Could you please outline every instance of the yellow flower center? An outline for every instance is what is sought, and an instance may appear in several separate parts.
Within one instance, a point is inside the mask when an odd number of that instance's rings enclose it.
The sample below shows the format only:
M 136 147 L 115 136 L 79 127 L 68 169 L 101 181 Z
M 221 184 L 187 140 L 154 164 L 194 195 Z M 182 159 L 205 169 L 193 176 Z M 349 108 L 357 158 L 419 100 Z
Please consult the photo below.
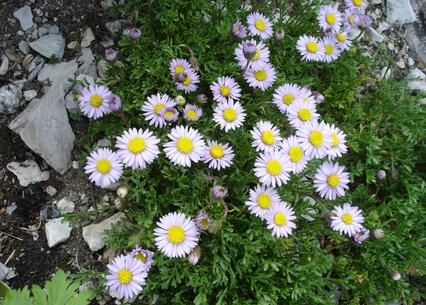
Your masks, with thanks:
M 175 113 L 172 111 L 165 111 L 164 116 L 166 117 L 164 118 L 169 118 L 173 116 Z
M 222 147 L 222 146 L 217 145 L 213 145 L 210 149 L 210 153 L 213 158 L 218 159 L 222 158 L 224 155 L 224 151 Z
M 332 143 L 331 143 L 333 147 L 337 146 L 339 144 L 339 140 L 337 136 L 337 134 L 333 133 L 331 133 Z
M 310 41 L 306 43 L 306 47 L 309 52 L 312 53 L 316 53 L 318 50 L 318 44 L 312 41 Z
M 165 108 L 165 104 L 161 103 L 157 103 L 154 107 L 154 112 L 156 115 L 160 115 L 160 111 L 164 108 Z
M 325 51 L 326 54 L 329 55 L 333 54 L 334 49 L 332 45 L 324 45 Z
M 327 185 L 332 188 L 334 188 L 338 186 L 340 180 L 339 176 L 335 174 L 332 174 L 328 176 L 327 181 Z
M 256 20 L 255 22 L 255 26 L 257 30 L 262 31 L 264 31 L 265 30 L 267 25 L 266 24 L 263 20 Z
M 287 222 L 286 216 L 283 213 L 279 212 L 275 214 L 274 219 L 274 223 L 279 226 L 282 226 L 286 224 Z
M 228 122 L 233 122 L 237 117 L 237 113 L 235 109 L 229 108 L 224 111 L 223 114 L 224 119 Z
M 287 105 L 290 105 L 293 101 L 295 97 L 292 94 L 288 93 L 289 94 L 285 94 L 282 99 L 283 103 Z
M 347 224 L 352 224 L 353 220 L 353 219 L 352 215 L 348 214 L 343 214 L 341 218 L 344 223 Z
M 254 72 L 254 78 L 255 76 L 256 80 L 261 81 L 265 80 L 267 76 L 267 74 L 265 70 L 259 70 Z
M 186 154 L 190 153 L 193 149 L 193 144 L 191 139 L 187 137 L 182 137 L 177 140 L 177 149 L 182 153 Z
M 207 218 L 203 218 L 200 222 L 201 224 L 204 228 L 208 227 L 208 225 L 209 223 Z
M 175 73 L 183 73 L 185 70 L 183 66 L 182 65 L 178 65 L 176 66 L 175 67 Z
M 146 143 L 144 139 L 142 138 L 136 137 L 129 141 L 128 146 L 129 151 L 135 154 L 137 154 L 145 150 L 146 146 Z
M 271 197 L 269 195 L 265 194 L 260 194 L 257 199 L 257 203 L 261 208 L 265 209 L 269 208 L 272 203 Z
M 323 135 L 320 130 L 316 130 L 310 133 L 309 140 L 311 144 L 315 147 L 320 147 L 323 143 Z
M 92 96 L 89 101 L 92 106 L 94 107 L 98 107 L 102 105 L 102 102 L 103 100 L 101 96 L 97 94 L 96 94 Z
M 266 168 L 268 173 L 274 176 L 275 176 L 281 173 L 281 164 L 276 160 L 271 160 L 267 163 Z
M 298 162 L 302 160 L 303 156 L 303 151 L 299 146 L 295 146 L 291 148 L 288 153 L 289 156 L 291 161 L 294 162 Z
M 350 25 L 354 24 L 355 17 L 351 15 L 352 16 L 348 16 L 347 21 L 348 19 L 349 24 L 352 24 Z
M 169 228 L 168 233 L 168 238 L 170 242 L 176 245 L 179 244 L 184 241 L 185 237 L 185 233 L 182 227 L 180 226 L 173 226 Z
M 139 252 L 133 256 L 134 258 L 139 260 L 143 262 L 144 263 L 146 263 L 147 259 L 147 256 L 140 252 Z
M 264 144 L 269 145 L 273 144 L 275 142 L 275 138 L 273 134 L 270 130 L 267 130 L 263 132 L 261 136 L 261 139 Z
M 101 173 L 101 174 L 105 174 L 109 173 L 112 168 L 112 166 L 111 162 L 107 159 L 101 159 L 97 161 L 96 167 L 97 171 Z
M 126 269 L 123 269 L 118 272 L 117 277 L 118 281 L 122 284 L 129 284 L 131 282 L 132 278 L 132 272 L 130 270 Z
M 227 97 L 230 95 L 231 91 L 229 87 L 227 86 L 220 86 L 220 88 L 219 89 L 222 96 Z
M 187 114 L 188 117 L 192 119 L 196 119 L 197 118 L 197 114 L 195 110 L 189 109 L 191 110 L 188 110 L 186 114 Z
M 342 33 L 337 33 L 339 34 L 335 34 L 337 35 L 335 36 L 338 41 L 342 43 L 345 42 L 346 38 L 345 37 Z
M 192 79 L 189 77 L 187 77 L 185 81 L 183 83 L 184 86 L 188 86 L 190 83 L 191 85 Z
M 362 0 L 353 0 L 353 4 L 358 7 L 360 7 L 362 4 Z
M 312 115 L 309 109 L 305 108 L 301 108 L 298 113 L 298 118 L 302 121 L 309 121 L 311 119 Z
M 327 23 L 332 25 L 333 24 L 336 22 L 336 18 L 334 14 L 330 13 L 326 15 L 326 21 Z
M 256 47 L 256 51 L 254 56 L 252 60 L 254 60 L 254 61 L 258 59 L 259 59 L 260 55 L 259 49 Z

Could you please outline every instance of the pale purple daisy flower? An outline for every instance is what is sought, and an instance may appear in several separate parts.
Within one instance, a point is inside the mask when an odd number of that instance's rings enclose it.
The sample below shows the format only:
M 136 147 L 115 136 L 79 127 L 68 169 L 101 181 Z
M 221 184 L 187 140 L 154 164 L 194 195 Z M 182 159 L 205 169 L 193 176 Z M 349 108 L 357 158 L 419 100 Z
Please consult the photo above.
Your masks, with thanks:
M 242 38 L 246 37 L 246 29 L 244 25 L 243 25 L 238 21 L 232 25 L 231 33 L 237 38 Z
M 140 38 L 141 34 L 141 30 L 139 28 L 135 27 L 131 27 L 128 32 L 128 36 L 133 39 L 137 39 Z
M 118 51 L 115 50 L 111 48 L 107 49 L 106 49 L 104 53 L 105 53 L 105 59 L 108 61 L 114 61 L 116 58 L 118 54 Z
M 177 59 L 172 59 L 170 63 L 169 69 L 172 76 L 175 77 L 176 74 L 180 73 L 184 73 L 187 71 L 192 69 L 192 68 L 189 62 L 185 59 L 175 58 Z
M 336 206 L 333 211 L 334 216 L 331 217 L 332 221 L 331 226 L 333 230 L 337 231 L 341 234 L 347 234 L 351 237 L 354 236 L 359 229 L 362 228 L 362 223 L 364 222 L 364 218 L 361 214 L 362 211 L 357 207 L 353 207 L 348 203 L 344 203 L 342 207 Z
M 314 186 L 321 197 L 330 200 L 334 200 L 338 197 L 345 196 L 345 189 L 349 189 L 348 184 L 350 182 L 349 177 L 349 173 L 345 171 L 345 168 L 337 163 L 334 164 L 328 161 L 319 167 L 315 175 L 314 179 Z
M 318 121 L 319 115 L 316 111 L 315 103 L 304 102 L 302 99 L 298 99 L 289 106 L 287 112 L 287 116 L 290 123 L 293 128 L 298 129 L 304 126 L 308 123 L 313 123 Z
M 150 268 L 154 260 L 153 261 L 153 257 L 154 253 L 148 250 L 143 249 L 137 245 L 136 246 L 132 251 L 131 250 L 130 256 L 142 262 L 148 271 L 149 271 Z
M 153 125 L 156 127 L 162 127 L 166 125 L 166 121 L 164 119 L 161 114 L 161 110 L 168 107 L 173 107 L 176 105 L 175 101 L 166 94 L 157 93 L 148 97 L 146 102 L 142 105 L 142 109 L 141 109 L 146 120 L 149 120 L 149 125 Z
M 262 91 L 264 91 L 271 87 L 276 79 L 276 74 L 275 70 L 271 64 L 267 63 L 263 63 L 250 68 L 245 72 L 244 77 L 249 85 L 254 88 L 258 88 Z
M 328 151 L 331 147 L 331 143 L 332 139 L 326 128 L 325 122 L 317 122 L 311 123 L 309 122 L 296 131 L 296 136 L 300 139 L 301 146 L 306 154 L 310 159 L 317 158 L 322 158 L 328 155 Z
M 281 145 L 283 153 L 288 155 L 290 160 L 289 161 L 291 166 L 291 170 L 296 174 L 297 174 L 303 171 L 307 164 L 310 159 L 306 155 L 302 147 L 299 139 L 295 136 L 291 136 L 282 141 Z
M 332 37 L 334 37 L 339 47 L 342 51 L 349 50 L 351 45 L 352 45 L 352 41 L 348 39 L 348 33 L 346 32 L 339 32 L 332 35 Z
M 166 123 L 171 123 L 177 121 L 179 113 L 178 112 L 174 107 L 164 107 L 160 112 L 160 114 Z
M 288 236 L 292 234 L 292 230 L 297 227 L 294 221 L 297 218 L 294 215 L 294 211 L 291 206 L 284 202 L 280 202 L 272 207 L 270 211 L 266 214 L 265 218 L 267 223 L 267 228 L 272 230 L 272 235 L 278 238 L 283 237 L 287 238 Z
M 370 27 L 372 23 L 372 19 L 367 15 L 358 15 L 356 16 L 355 17 L 355 23 L 360 30 L 364 30 Z
M 250 132 L 254 140 L 252 143 L 252 147 L 253 147 L 258 151 L 272 151 L 279 148 L 279 144 L 282 139 L 280 135 L 280 130 L 269 121 L 261 121 L 256 123 L 255 127 Z
M 258 36 L 263 40 L 267 39 L 273 35 L 272 24 L 270 20 L 262 14 L 257 12 L 255 12 L 248 15 L 247 20 L 248 27 L 250 32 L 252 36 Z
M 211 188 L 212 197 L 216 199 L 224 199 L 228 194 L 228 190 L 224 187 L 220 185 L 215 185 L 217 186 L 213 186 L 212 190 Z
M 83 94 L 84 87 L 80 85 L 76 85 L 73 89 L 73 90 L 78 97 L 82 96 Z
M 273 95 L 273 102 L 283 114 L 287 113 L 288 108 L 293 102 L 296 99 L 301 95 L 301 88 L 299 85 L 286 83 L 286 84 L 279 86 L 275 91 Z
M 84 169 L 86 174 L 90 174 L 89 179 L 90 181 L 95 183 L 96 186 L 104 187 L 119 180 L 123 172 L 123 165 L 118 154 L 107 148 L 100 148 L 97 150 L 92 152 L 87 158 L 87 163 Z
M 269 57 L 270 53 L 269 48 L 265 46 L 263 42 L 257 42 L 253 39 L 246 41 L 239 44 L 238 45 L 234 52 L 237 61 L 239 66 L 244 69 L 247 65 L 247 68 L 256 67 L 260 64 L 269 62 Z
M 158 147 L 159 139 L 155 137 L 149 129 L 144 130 L 142 129 L 131 128 L 123 133 L 121 136 L 117 137 L 117 141 L 116 146 L 118 149 L 117 153 L 126 167 L 130 167 L 134 170 L 138 168 L 143 169 L 153 162 L 158 156 L 160 152 Z
M 331 147 L 328 151 L 328 158 L 331 160 L 341 156 L 347 152 L 346 139 L 346 135 L 338 128 L 333 125 L 325 124 L 326 129 L 326 133 L 329 133 L 331 137 L 332 141 L 331 142 Z
M 112 93 L 106 86 L 96 85 L 91 85 L 84 88 L 82 94 L 79 98 L 79 108 L 83 114 L 90 118 L 97 119 L 102 117 L 106 114 L 111 112 L 110 106 L 109 106 L 112 94 Z
M 353 236 L 355 241 L 359 244 L 363 243 L 369 236 L 370 232 L 369 230 L 363 227 L 362 227 L 358 229 Z
M 183 111 L 184 113 L 184 117 L 186 121 L 191 122 L 198 121 L 202 114 L 202 109 L 195 105 L 187 104 L 184 109 Z
M 288 155 L 283 154 L 281 150 L 275 150 L 271 151 L 266 151 L 262 153 L 256 158 L 254 166 L 254 173 L 259 179 L 262 184 L 273 187 L 280 186 L 287 183 L 290 178 L 289 173 L 291 171 L 291 167 Z
M 121 99 L 118 95 L 114 94 L 112 94 L 110 100 L 109 106 L 112 112 L 117 112 L 117 113 L 122 111 L 123 110 L 122 107 Z
M 241 89 L 237 82 L 232 77 L 224 76 L 220 76 L 215 83 L 214 81 L 210 86 L 210 88 L 213 94 L 213 99 L 218 102 L 225 102 L 231 100 L 239 100 L 241 95 Z
M 320 41 L 315 37 L 308 35 L 303 35 L 299 37 L 299 38 L 296 46 L 302 57 L 302 60 L 304 60 L 311 61 L 309 60 L 319 61 L 323 58 L 324 52 L 324 48 Z
M 304 101 L 304 102 L 313 103 L 317 103 L 316 99 L 315 101 L 315 96 L 314 96 L 312 91 L 307 86 L 303 86 L 300 91 L 300 95 L 296 98 L 299 100 L 300 99 Z
M 255 188 L 250 190 L 250 195 L 249 199 L 244 203 L 248 208 L 251 214 L 254 214 L 264 220 L 268 212 L 270 212 L 272 207 L 277 204 L 281 202 L 278 192 L 274 188 L 261 185 L 257 185 Z
M 347 8 L 353 10 L 351 11 L 363 13 L 367 7 L 367 0 L 345 0 L 345 4 Z
M 195 220 L 196 225 L 199 230 L 206 231 L 210 226 L 212 222 L 212 221 L 208 214 L 202 211 L 198 212 L 200 213 L 197 213 Z
M 106 285 L 111 289 L 109 290 L 116 293 L 119 299 L 129 300 L 136 296 L 142 291 L 142 287 L 145 283 L 145 280 L 148 275 L 145 264 L 129 255 L 121 255 L 116 257 L 108 267 L 109 272 L 106 276 Z
M 330 5 L 323 5 L 322 7 L 321 5 L 317 18 L 320 27 L 325 31 L 335 32 L 339 31 L 341 25 L 342 19 L 341 15 L 336 6 Z
M 355 24 L 355 16 L 358 14 L 351 9 L 345 9 L 343 23 L 345 32 L 346 32 L 350 33 L 352 29 Z
M 224 129 L 226 133 L 230 130 L 233 130 L 242 126 L 245 119 L 246 114 L 244 109 L 239 102 L 235 102 L 231 100 L 232 101 L 222 103 L 218 103 L 214 110 L 213 121 L 219 124 L 221 129 Z
M 188 93 L 193 92 L 197 90 L 197 84 L 200 82 L 199 77 L 196 71 L 192 69 L 190 69 L 185 72 L 186 76 L 186 77 L 185 81 L 181 83 L 177 82 L 175 83 L 176 87 L 178 90 L 182 90 L 186 93 Z
M 202 159 L 203 163 L 208 163 L 209 168 L 213 168 L 219 170 L 222 168 L 226 168 L 232 166 L 232 161 L 234 157 L 234 152 L 232 148 L 228 143 L 224 144 L 219 143 L 216 141 L 207 140 L 207 145 L 206 145 L 204 157 Z
M 337 39 L 332 36 L 327 36 L 323 38 L 322 43 L 324 47 L 325 52 L 324 53 L 323 61 L 328 62 L 328 63 L 334 61 L 338 59 L 342 51 L 342 50 L 337 40 Z

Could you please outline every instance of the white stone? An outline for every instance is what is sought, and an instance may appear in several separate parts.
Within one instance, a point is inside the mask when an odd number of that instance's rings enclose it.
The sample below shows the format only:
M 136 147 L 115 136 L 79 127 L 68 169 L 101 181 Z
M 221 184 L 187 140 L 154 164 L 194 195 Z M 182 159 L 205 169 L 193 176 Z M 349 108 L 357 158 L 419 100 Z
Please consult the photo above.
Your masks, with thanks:
M 56 205 L 58 209 L 61 213 L 73 213 L 75 208 L 75 205 L 73 201 L 67 196 L 63 198 L 58 202 L 57 201 Z
M 26 92 L 25 90 L 23 94 L 26 101 L 30 101 L 36 97 L 37 95 L 37 91 L 35 90 L 27 90 Z
M 8 72 L 9 64 L 9 60 L 7 56 L 6 55 L 2 55 L 0 69 L 0 75 L 4 75 Z
M 426 37 L 423 33 L 424 29 L 422 29 L 422 26 L 419 21 L 414 23 L 406 26 L 405 38 L 408 43 L 410 47 L 410 49 L 415 50 L 417 54 L 417 57 L 421 60 L 423 64 L 426 64 Z
M 392 73 L 391 69 L 387 67 L 383 67 L 381 71 L 380 78 L 381 79 L 389 79 Z
M 27 6 L 22 7 L 14 12 L 13 15 L 13 16 L 19 20 L 21 27 L 22 30 L 25 31 L 33 26 L 33 16 L 30 7 L 26 5 Z
M 49 30 L 47 28 L 43 27 L 39 27 L 38 30 L 38 35 L 41 37 L 46 35 L 49 34 Z
M 406 65 L 405 66 L 405 61 L 401 58 L 397 63 L 396 61 L 396 66 L 397 64 L 398 68 L 403 69 L 405 69 Z
M 385 22 L 380 22 L 378 27 L 377 30 L 380 33 L 389 29 L 389 25 L 388 23 L 384 21 Z
M 62 242 L 66 241 L 70 236 L 72 229 L 72 227 L 70 227 L 69 223 L 65 221 L 66 222 L 62 223 L 62 218 L 57 218 L 49 220 L 49 222 L 45 224 L 46 239 L 47 237 L 48 246 L 51 248 Z
M 96 71 L 96 67 L 95 58 L 90 48 L 84 48 L 81 50 L 82 54 L 78 59 L 79 67 L 77 71 L 78 74 L 84 74 L 88 75 L 95 76 L 97 75 Z
M 42 172 L 37 163 L 33 160 L 27 160 L 23 162 L 11 162 L 6 165 L 7 169 L 17 176 L 20 185 L 24 187 L 28 186 L 30 184 L 34 184 L 43 181 L 47 181 L 49 178 L 49 171 Z
M 95 39 L 95 37 L 91 28 L 89 26 L 84 33 L 82 41 L 81 42 L 81 47 L 83 48 L 87 48 Z
M 112 7 L 115 3 L 115 1 L 113 0 L 104 0 L 102 1 L 101 2 L 101 6 L 106 10 L 107 10 Z
M 114 36 L 121 31 L 121 30 L 126 22 L 128 22 L 127 20 L 123 19 L 119 20 L 118 20 L 111 22 L 107 22 L 105 25 L 105 26 L 110 32 Z
M 11 215 L 17 208 L 17 206 L 15 202 L 11 202 L 13 203 L 11 205 L 6 207 L 6 215 Z
M 50 58 L 54 56 L 55 58 L 60 59 L 63 57 L 65 45 L 65 40 L 62 35 L 58 34 L 48 34 L 33 42 L 29 44 L 32 49 L 45 57 Z
M 75 49 L 79 47 L 79 45 L 78 41 L 74 41 L 70 42 L 67 46 L 68 49 Z
M 77 62 L 74 58 L 74 60 L 67 62 L 63 62 L 55 64 L 45 64 L 42 70 L 38 73 L 37 80 L 42 83 L 46 85 L 53 85 L 53 83 L 57 83 L 61 85 L 64 92 L 68 92 L 71 87 L 72 87 L 72 83 L 67 79 L 74 79 L 74 74 L 77 70 L 78 66 Z
M 49 30 L 49 34 L 55 34 L 59 33 L 59 27 L 56 25 L 54 25 L 50 27 Z
M 9 272 L 10 269 L 2 263 L 0 261 L 0 280 L 4 280 Z
M 410 57 L 408 59 L 408 64 L 409 66 L 413 66 L 415 64 L 414 60 Z
M 411 90 L 415 91 L 419 91 L 426 92 L 426 76 L 422 71 L 417 68 L 416 68 L 411 71 L 407 77 L 408 78 L 409 78 L 408 82 L 408 86 Z
M 110 140 L 105 138 L 98 140 L 95 146 L 97 148 L 103 148 L 107 147 L 107 148 L 112 146 L 112 144 Z
M 12 84 L 9 84 L 4 86 L 0 88 L 0 114 L 4 113 L 7 114 L 11 114 L 15 113 L 17 109 L 20 105 L 22 96 L 22 91 L 16 86 Z
M 21 41 L 18 45 L 20 51 L 25 55 L 26 55 L 30 52 L 30 48 L 27 42 L 25 41 Z
M 372 41 L 380 43 L 381 42 L 384 40 L 384 37 L 380 34 L 374 29 L 370 27 L 366 29 L 365 33 L 369 36 Z
M 98 63 L 97 68 L 98 74 L 100 79 L 105 79 L 107 78 L 108 64 L 106 61 L 102 60 L 101 59 Z
M 79 169 L 79 162 L 77 161 L 72 161 L 72 168 L 75 169 Z
M 57 190 L 53 187 L 49 185 L 49 186 L 46 187 L 45 192 L 48 194 L 53 197 L 57 192 Z
M 125 213 L 117 213 L 101 222 L 97 224 L 93 224 L 83 227 L 83 237 L 86 242 L 89 246 L 92 251 L 97 251 L 101 249 L 105 246 L 105 240 L 107 235 L 106 231 L 111 229 L 113 225 L 120 221 L 120 219 L 125 217 Z
M 81 112 L 79 108 L 78 100 L 77 99 L 74 95 L 72 91 L 65 96 L 65 106 L 68 111 L 70 114 L 75 113 L 79 113 Z
M 396 25 L 400 26 L 405 24 L 414 22 L 416 20 L 416 16 L 412 7 L 409 0 L 387 0 L 387 18 L 386 20 L 389 25 Z

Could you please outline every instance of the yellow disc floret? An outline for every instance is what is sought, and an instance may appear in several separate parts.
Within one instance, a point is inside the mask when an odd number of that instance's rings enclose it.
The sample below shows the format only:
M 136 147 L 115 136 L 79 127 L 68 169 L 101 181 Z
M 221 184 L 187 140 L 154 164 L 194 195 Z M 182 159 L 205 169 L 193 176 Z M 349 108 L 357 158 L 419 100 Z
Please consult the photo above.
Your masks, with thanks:
M 280 162 L 276 160 L 271 160 L 267 163 L 266 168 L 268 173 L 274 176 L 275 176 L 281 173 L 281 169 L 282 170 Z
M 254 56 L 252 60 L 254 60 L 254 61 L 258 59 L 259 59 L 260 55 L 260 52 L 258 48 L 256 46 L 256 51 Z
M 229 108 L 224 111 L 223 114 L 224 119 L 228 122 L 233 122 L 237 117 L 237 113 L 235 109 Z
M 256 20 L 255 22 L 255 26 L 257 30 L 262 31 L 264 31 L 265 30 L 267 26 L 265 22 L 262 20 Z
M 361 7 L 362 5 L 362 0 L 353 0 L 353 4 L 358 7 Z
M 274 223 L 277 225 L 282 226 L 286 224 L 287 222 L 286 216 L 283 213 L 279 212 L 275 214 L 274 219 Z
M 137 154 L 145 150 L 146 146 L 146 141 L 142 138 L 136 137 L 129 141 L 128 146 L 129 151 L 135 154 Z
M 333 54 L 334 50 L 334 47 L 331 45 L 324 45 L 325 50 L 325 54 L 329 55 Z
M 170 242 L 176 245 L 179 244 L 184 241 L 185 237 L 185 233 L 182 227 L 180 226 L 173 226 L 169 228 L 168 233 L 168 238 Z
M 190 83 L 191 85 L 192 79 L 189 77 L 187 77 L 185 81 L 183 83 L 184 86 L 188 86 Z
M 312 41 L 310 41 L 306 43 L 306 47 L 309 52 L 312 53 L 316 53 L 318 50 L 318 44 Z
M 96 94 L 92 95 L 89 101 L 90 103 L 93 107 L 98 107 L 102 105 L 103 101 L 102 97 L 100 95 Z
M 139 260 L 143 262 L 144 263 L 146 263 L 147 259 L 147 256 L 140 252 L 137 253 L 133 256 L 134 258 Z
M 132 278 L 132 272 L 130 270 L 126 269 L 123 269 L 118 272 L 117 277 L 118 281 L 122 284 L 129 284 L 131 282 Z
M 106 174 L 110 172 L 112 168 L 112 166 L 111 162 L 107 159 L 101 159 L 97 161 L 96 167 L 97 171 L 101 173 L 102 174 Z
M 185 70 L 183 66 L 182 65 L 179 65 L 175 66 L 175 73 L 181 73 L 185 72 Z
M 330 13 L 326 15 L 326 22 L 329 24 L 334 24 L 336 21 L 336 16 L 334 14 Z
M 257 199 L 257 203 L 261 208 L 265 209 L 269 208 L 272 203 L 271 197 L 269 195 L 265 194 L 260 194 Z
M 195 119 L 197 118 L 197 114 L 195 110 L 194 110 L 191 109 L 187 111 L 186 114 L 190 119 Z
M 161 103 L 157 103 L 154 107 L 154 112 L 156 115 L 160 115 L 160 111 L 164 108 L 165 108 L 165 104 Z
M 335 174 L 332 174 L 327 177 L 327 185 L 332 188 L 334 188 L 338 186 L 340 180 L 339 176 Z
M 275 142 L 275 138 L 273 132 L 269 130 L 265 130 L 261 135 L 261 139 L 264 144 L 269 145 L 273 144 Z
M 344 223 L 347 224 L 352 224 L 353 220 L 353 219 L 352 215 L 348 214 L 343 214 L 341 218 Z
M 224 155 L 224 149 L 219 145 L 213 145 L 210 149 L 210 153 L 213 158 L 218 159 L 222 158 Z
M 311 132 L 309 138 L 310 143 L 315 147 L 320 147 L 323 143 L 323 135 L 321 131 L 317 130 Z
M 345 42 L 346 38 L 342 33 L 339 33 L 335 35 L 336 39 L 341 43 Z
M 265 70 L 257 70 L 259 71 L 255 71 L 253 74 L 256 80 L 261 81 L 265 80 L 267 76 L 267 74 Z
M 332 143 L 331 143 L 333 147 L 337 146 L 339 144 L 339 140 L 337 136 L 337 134 L 333 133 L 331 133 Z
M 291 161 L 294 162 L 298 162 L 302 160 L 303 156 L 303 151 L 299 146 L 295 146 L 291 148 L 288 153 L 289 156 Z
M 220 86 L 219 89 L 222 96 L 227 97 L 231 94 L 231 91 L 229 87 L 227 86 Z
M 309 121 L 311 119 L 312 115 L 310 110 L 306 108 L 301 108 L 298 113 L 298 118 L 302 121 Z
M 287 105 L 290 105 L 293 101 L 295 97 L 293 97 L 295 96 L 289 93 L 288 93 L 284 95 L 282 99 L 283 103 Z
M 179 152 L 186 154 L 190 153 L 193 149 L 193 144 L 191 139 L 187 137 L 181 137 L 181 138 L 177 140 L 177 145 L 176 145 Z

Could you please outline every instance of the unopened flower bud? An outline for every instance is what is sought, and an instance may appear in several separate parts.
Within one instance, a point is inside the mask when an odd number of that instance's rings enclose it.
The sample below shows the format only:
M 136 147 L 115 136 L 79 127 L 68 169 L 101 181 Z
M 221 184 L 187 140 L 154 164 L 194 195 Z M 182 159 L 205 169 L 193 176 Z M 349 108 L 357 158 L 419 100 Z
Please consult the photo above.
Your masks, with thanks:
M 123 204 L 121 198 L 117 198 L 114 200 L 114 204 L 116 208 L 120 210 L 122 208 Z
M 383 170 L 381 169 L 377 171 L 376 175 L 379 180 L 384 180 L 386 177 L 386 172 Z
M 362 283 L 364 280 L 364 278 L 362 274 L 357 274 L 355 277 L 355 281 L 358 281 L 356 282 Z
M 415 275 L 417 275 L 420 271 L 419 267 L 417 265 L 413 265 L 411 266 L 410 266 L 409 270 L 410 274 Z
M 124 199 L 126 196 L 128 192 L 128 190 L 126 186 L 122 186 L 117 189 L 117 194 L 120 198 Z
M 380 239 L 384 237 L 384 231 L 381 229 L 377 229 L 373 231 L 373 235 L 376 239 Z
M 186 100 L 185 97 L 184 97 L 180 95 L 179 95 L 175 97 L 175 101 L 178 106 L 183 106 L 186 104 Z
M 274 37 L 278 40 L 283 40 L 285 36 L 285 31 L 281 28 L 277 28 L 279 29 L 276 29 L 274 33 Z
M 187 74 L 183 72 L 179 72 L 181 73 L 177 73 L 176 72 L 175 77 L 176 82 L 180 83 L 184 83 L 185 82 L 187 78 Z
M 188 260 L 192 265 L 196 265 L 198 262 L 201 256 L 201 251 L 200 247 L 197 246 L 190 252 L 188 256 Z
M 203 104 L 207 102 L 207 98 L 205 94 L 198 94 L 196 98 L 197 102 Z
M 226 197 L 228 193 L 228 190 L 224 187 L 219 185 L 212 187 L 212 194 L 213 198 L 218 199 L 222 199 Z
M 256 45 L 253 43 L 249 41 L 243 43 L 243 53 L 245 57 L 247 60 L 251 60 L 255 57 L 256 53 Z
M 313 95 L 315 100 L 318 104 L 323 102 L 325 98 L 324 95 L 317 91 L 312 92 Z
M 109 106 L 112 111 L 115 112 L 119 113 L 120 112 L 123 110 L 122 107 L 121 99 L 118 95 L 114 94 L 111 95 Z
M 401 274 L 399 272 L 395 271 L 396 272 L 391 272 L 390 275 L 393 280 L 397 281 L 401 279 Z

